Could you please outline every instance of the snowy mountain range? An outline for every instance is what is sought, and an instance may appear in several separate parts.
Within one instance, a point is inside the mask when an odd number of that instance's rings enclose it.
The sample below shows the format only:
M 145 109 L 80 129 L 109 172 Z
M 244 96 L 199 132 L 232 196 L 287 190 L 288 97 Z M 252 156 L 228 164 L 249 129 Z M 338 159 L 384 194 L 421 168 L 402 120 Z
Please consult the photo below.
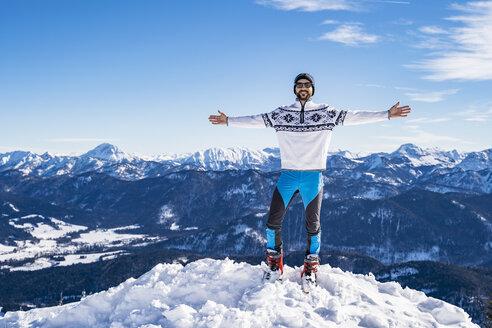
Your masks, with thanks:
M 64 174 L 80 174 L 91 171 L 104 172 L 103 168 L 120 164 L 140 165 L 144 162 L 151 162 L 162 165 L 161 169 L 168 167 L 177 167 L 181 170 L 192 168 L 217 171 L 232 169 L 238 170 L 255 169 L 266 171 L 275 171 L 280 169 L 280 152 L 278 148 L 266 148 L 262 150 L 254 150 L 243 147 L 221 148 L 212 148 L 188 154 L 168 154 L 152 156 L 143 156 L 127 154 L 114 145 L 104 143 L 80 156 L 53 155 L 48 152 L 40 155 L 27 151 L 17 151 L 0 154 L 0 170 L 16 169 L 28 174 L 34 174 L 40 176 L 50 176 Z M 381 165 L 378 159 L 385 158 L 392 160 L 400 158 L 400 163 L 406 163 L 416 167 L 438 165 L 449 167 L 459 166 L 465 169 L 477 169 L 492 168 L 490 154 L 492 149 L 479 152 L 464 153 L 455 150 L 447 151 L 436 149 L 422 149 L 412 144 L 404 144 L 392 153 L 377 153 L 373 154 L 355 153 L 341 150 L 329 153 L 326 163 L 331 163 L 330 158 L 334 156 L 347 158 L 355 163 L 362 161 L 369 162 L 367 167 L 377 167 Z M 121 170 L 115 170 L 114 176 L 133 180 L 146 177 L 151 177 L 155 172 L 148 170 L 141 170 L 142 175 L 132 174 L 125 175 Z
M 250 150 L 245 148 L 213 149 L 191 154 L 148 157 L 125 154 L 112 145 L 104 144 L 80 156 L 39 155 L 27 152 L 0 153 L 0 276 L 13 282 L 26 281 L 25 275 L 43 277 L 47 275 L 61 276 L 72 266 L 106 265 L 135 256 L 147 259 L 154 250 L 177 251 L 190 255 L 219 257 L 249 255 L 264 259 L 264 226 L 272 193 L 280 173 L 280 155 L 278 149 Z M 417 260 L 408 274 L 409 283 L 420 281 L 414 287 L 464 308 L 478 321 L 492 285 L 490 277 L 492 242 L 492 149 L 467 153 L 420 148 L 407 143 L 391 153 L 355 154 L 345 151 L 331 153 L 327 158 L 327 170 L 323 172 L 324 188 L 321 216 L 323 250 L 349 252 L 370 258 L 358 267 L 365 273 L 387 264 L 389 272 L 380 275 L 377 280 L 400 276 L 393 274 L 393 266 Z M 289 256 L 305 247 L 304 208 L 299 196 L 293 202 L 286 216 L 283 227 L 285 254 Z M 0 284 L 4 296 L 0 305 L 14 311 L 24 304 L 44 305 L 39 296 L 46 296 L 47 290 L 28 296 L 21 290 L 9 295 L 10 287 Z M 447 265 L 484 266 L 484 271 L 475 278 L 474 273 L 456 270 L 450 277 L 435 274 L 435 270 L 426 268 L 425 261 L 441 261 Z M 464 275 L 481 284 L 464 290 L 451 281 Z M 133 270 L 133 265 L 126 265 L 117 276 L 128 278 L 125 274 Z M 80 299 L 81 289 L 70 293 Z M 340 255 L 347 261 L 352 261 L 350 256 Z M 449 272 L 447 267 L 438 272 Z
M 264 225 L 272 192 L 278 177 L 280 160 L 278 150 L 251 151 L 243 148 L 229 149 L 213 149 L 189 155 L 167 155 L 151 160 L 121 152 L 115 146 L 103 144 L 83 155 L 70 157 L 14 152 L 0 155 L 0 268 L 12 270 L 34 270 L 69 263 L 82 263 L 89 258 L 110 257 L 116 254 L 125 254 L 129 247 L 158 244 L 167 249 L 177 249 L 211 255 L 262 254 L 264 246 Z M 464 154 L 456 151 L 425 150 L 407 143 L 391 154 L 355 155 L 343 150 L 327 157 L 327 170 L 323 172 L 324 190 L 320 224 L 328 229 L 321 235 L 324 248 L 355 251 L 372 257 L 386 264 L 417 260 L 431 260 L 464 265 L 492 265 L 492 208 L 489 201 L 492 188 L 492 149 Z M 304 214 L 301 200 L 296 198 L 287 214 L 284 227 L 286 251 L 301 249 L 305 242 L 303 227 Z M 83 258 L 71 259 L 68 255 L 95 248 L 99 249 Z M 56 256 L 65 256 L 61 261 Z
M 261 150 L 255 150 L 239 147 L 223 149 L 213 148 L 190 154 L 177 154 L 148 157 L 126 154 L 113 145 L 102 144 L 81 156 L 57 156 L 47 153 L 40 155 L 30 152 L 17 151 L 0 154 L 0 172 L 15 170 L 25 174 L 43 177 L 66 175 L 75 176 L 90 172 L 103 173 L 119 179 L 130 181 L 164 176 L 173 172 L 179 172 L 187 170 L 208 171 L 241 170 L 253 169 L 265 172 L 280 171 L 280 154 L 278 148 L 268 148 Z M 392 153 L 354 154 L 347 151 L 340 151 L 330 154 L 327 158 L 327 169 L 324 173 L 328 176 L 379 184 L 383 184 L 388 188 L 395 188 L 407 190 L 414 187 L 439 192 L 457 192 L 488 193 L 492 192 L 492 149 L 467 153 L 434 149 L 422 149 L 412 144 L 404 144 Z M 382 193 L 372 192 L 374 197 L 386 197 L 395 193 Z M 371 197 L 370 189 L 364 196 Z
M 57 156 L 47 153 L 40 155 L 31 152 L 17 151 L 0 154 L 0 171 L 13 170 L 18 170 L 24 173 L 44 177 L 60 175 L 77 175 L 89 172 L 105 173 L 114 177 L 126 180 L 135 180 L 161 176 L 170 172 L 192 169 L 200 170 L 255 169 L 260 169 L 268 171 L 280 169 L 279 153 L 277 149 L 258 151 L 239 147 L 226 149 L 214 148 L 190 154 L 176 154 L 152 156 L 142 156 L 126 154 L 113 145 L 105 143 L 100 145 L 86 153 L 79 156 Z
M 398 283 L 392 282 L 379 283 L 373 275 L 358 275 L 325 265 L 321 266 L 318 277 L 319 286 L 308 295 L 302 292 L 300 286 L 300 268 L 285 266 L 286 279 L 284 283 L 263 284 L 261 280 L 263 269 L 259 266 L 225 260 L 204 259 L 187 264 L 160 264 L 137 279 L 132 278 L 109 290 L 85 297 L 81 301 L 60 306 L 7 313 L 4 317 L 0 317 L 0 324 L 10 327 L 138 327 L 142 328 L 175 327 L 183 328 L 202 327 L 359 327 L 373 328 L 394 327 L 408 328 L 447 327 L 459 328 L 478 327 L 462 309 L 409 288 L 403 289 Z

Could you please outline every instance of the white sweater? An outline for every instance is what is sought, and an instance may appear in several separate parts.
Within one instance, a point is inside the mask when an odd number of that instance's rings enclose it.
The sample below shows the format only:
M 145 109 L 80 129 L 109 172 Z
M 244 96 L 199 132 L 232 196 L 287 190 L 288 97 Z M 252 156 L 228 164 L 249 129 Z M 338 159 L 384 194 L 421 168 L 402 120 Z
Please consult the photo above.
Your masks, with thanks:
M 339 110 L 324 104 L 316 104 L 309 100 L 305 103 L 304 109 L 297 98 L 295 103 L 289 106 L 282 106 L 269 113 L 238 117 L 228 117 L 227 122 L 228 126 L 251 128 L 272 127 L 276 130 L 281 156 L 281 166 L 283 170 L 312 170 L 321 171 L 326 169 L 326 158 L 333 128 L 338 125 L 354 125 L 387 120 L 389 119 L 389 111 L 351 111 Z

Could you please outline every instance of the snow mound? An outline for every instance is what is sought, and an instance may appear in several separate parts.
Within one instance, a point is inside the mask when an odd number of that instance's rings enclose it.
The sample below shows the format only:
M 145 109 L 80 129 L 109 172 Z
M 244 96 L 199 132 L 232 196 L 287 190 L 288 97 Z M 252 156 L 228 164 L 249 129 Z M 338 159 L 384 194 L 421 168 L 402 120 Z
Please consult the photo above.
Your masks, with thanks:
M 376 281 L 373 275 L 357 275 L 324 265 L 320 267 L 319 286 L 310 294 L 303 294 L 300 284 L 300 268 L 284 267 L 287 278 L 283 283 L 263 284 L 261 280 L 263 269 L 259 266 L 225 260 L 202 259 L 184 266 L 180 264 L 160 264 L 138 279 L 130 279 L 116 287 L 87 297 L 79 302 L 56 307 L 36 309 L 25 312 L 8 312 L 0 321 L 0 326 L 17 327 L 147 327 L 339 327 L 364 327 L 368 328 L 397 327 L 477 327 L 462 309 L 442 301 L 428 297 L 422 292 L 404 288 L 395 282 L 381 283 Z

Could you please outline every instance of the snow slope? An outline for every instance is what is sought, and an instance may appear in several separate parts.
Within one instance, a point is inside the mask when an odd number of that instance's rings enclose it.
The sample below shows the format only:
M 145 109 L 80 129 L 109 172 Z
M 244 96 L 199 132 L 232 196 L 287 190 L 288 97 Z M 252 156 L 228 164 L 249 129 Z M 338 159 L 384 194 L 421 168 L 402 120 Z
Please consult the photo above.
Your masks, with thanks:
M 218 260 L 204 259 L 186 265 L 176 264 L 160 264 L 138 279 L 130 279 L 116 287 L 87 297 L 79 302 L 56 307 L 37 309 L 26 312 L 8 312 L 0 321 L 0 326 L 17 327 L 166 327 L 363 327 L 371 328 L 394 327 L 477 327 L 463 310 L 450 304 L 427 296 L 422 292 L 404 288 L 394 282 L 378 283 L 372 275 L 357 275 L 326 265 L 321 266 L 319 277 L 319 287 L 309 295 L 302 293 L 300 285 L 300 268 L 285 267 L 288 279 L 284 283 L 266 284 L 261 283 L 262 268 L 244 263 L 236 263 L 231 260 Z

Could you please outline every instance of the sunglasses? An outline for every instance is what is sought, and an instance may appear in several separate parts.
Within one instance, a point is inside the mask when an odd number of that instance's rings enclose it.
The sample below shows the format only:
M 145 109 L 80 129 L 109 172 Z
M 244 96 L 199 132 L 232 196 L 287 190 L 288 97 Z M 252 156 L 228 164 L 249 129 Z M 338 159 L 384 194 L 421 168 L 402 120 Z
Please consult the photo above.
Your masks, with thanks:
M 312 83 L 310 82 L 303 83 L 299 82 L 295 84 L 296 89 L 297 88 L 301 88 L 303 87 L 308 88 L 312 87 Z

